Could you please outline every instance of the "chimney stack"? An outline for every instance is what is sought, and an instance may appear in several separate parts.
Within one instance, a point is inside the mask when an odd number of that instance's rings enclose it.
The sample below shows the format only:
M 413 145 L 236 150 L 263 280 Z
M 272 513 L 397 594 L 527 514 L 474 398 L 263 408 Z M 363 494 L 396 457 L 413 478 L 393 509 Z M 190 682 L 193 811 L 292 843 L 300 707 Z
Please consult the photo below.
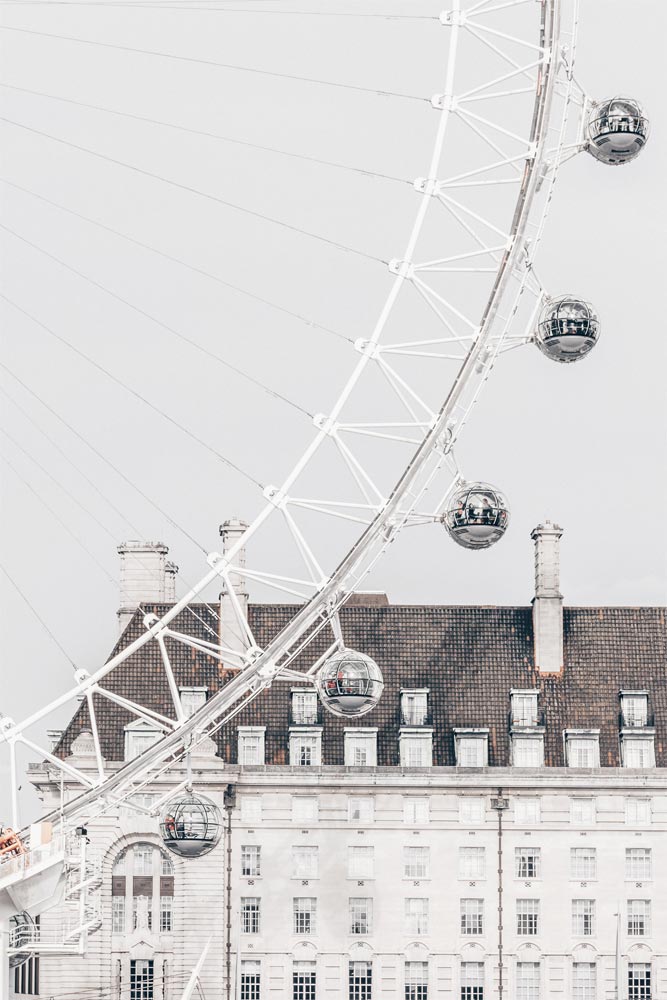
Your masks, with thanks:
M 226 585 L 220 594 L 220 639 L 223 645 L 232 650 L 245 650 L 247 646 L 241 624 Z M 223 555 L 227 555 L 243 534 L 249 524 L 238 518 L 234 517 L 224 521 L 219 530 L 223 543 Z M 233 569 L 229 571 L 229 582 L 242 612 L 247 619 L 249 597 L 245 578 Z M 234 558 L 234 566 L 245 567 L 245 548 L 241 548 Z
M 564 529 L 548 520 L 543 524 L 538 525 L 530 534 L 535 543 L 535 595 L 533 603 L 534 662 L 541 673 L 559 672 L 563 665 L 563 598 L 560 592 L 560 573 L 559 544 Z
M 127 541 L 118 546 L 117 550 L 120 555 L 120 607 L 117 613 L 121 632 L 124 630 L 136 610 L 142 602 L 157 603 L 173 603 L 175 599 L 175 578 L 178 568 L 172 563 L 167 561 L 168 547 L 160 542 Z

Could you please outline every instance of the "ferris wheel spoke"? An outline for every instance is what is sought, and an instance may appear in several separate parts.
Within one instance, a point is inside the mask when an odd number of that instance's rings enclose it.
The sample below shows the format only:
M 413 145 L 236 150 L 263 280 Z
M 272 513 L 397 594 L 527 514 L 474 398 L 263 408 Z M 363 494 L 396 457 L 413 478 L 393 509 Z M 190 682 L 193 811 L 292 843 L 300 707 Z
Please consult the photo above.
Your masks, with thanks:
M 543 57 L 525 65 L 520 65 L 511 71 L 496 77 L 465 92 L 457 97 L 456 101 L 457 105 L 473 100 L 482 100 L 488 97 L 499 96 L 505 96 L 502 94 L 495 94 L 488 95 L 484 93 L 488 89 L 506 81 L 512 79 L 518 75 L 525 75 L 537 69 L 543 62 Z M 532 87 L 523 89 L 518 91 L 510 91 L 510 93 L 519 93 L 534 92 L 535 80 L 531 78 Z
M 347 444 L 336 433 L 333 439 L 348 468 L 355 479 L 368 504 L 373 504 L 372 493 L 376 499 L 375 511 L 380 511 L 386 502 L 386 497 L 379 489 L 363 466 L 357 459 Z
M 467 23 L 473 22 L 478 31 L 485 32 L 494 36 L 521 46 L 526 47 L 534 51 L 544 53 L 544 47 L 528 41 L 518 36 L 503 32 L 493 28 L 480 22 L 475 18 L 474 22 L 468 13 Z
M 150 725 L 159 727 L 165 733 L 172 731 L 178 727 L 178 721 L 166 717 L 159 713 L 128 698 L 95 683 L 91 690 L 106 699 L 123 708 L 142 719 Z
M 464 252 L 446 257 L 414 265 L 415 272 L 449 270 L 441 265 L 451 263 L 487 255 L 492 255 L 505 249 L 507 245 L 503 245 L 491 247 L 484 247 L 476 250 Z
M 350 425 L 339 425 L 339 431 L 343 431 L 348 433 L 402 443 L 407 443 L 417 445 L 421 443 L 422 438 L 411 438 L 395 434 L 391 434 L 376 430 L 372 430 L 367 427 L 363 427 Z
M 431 425 L 435 420 L 436 414 L 434 411 L 409 384 L 406 380 L 402 378 L 392 365 L 391 366 L 381 354 L 377 357 L 378 363 L 385 374 L 392 383 L 398 392 L 399 388 L 413 400 L 426 414 L 429 419 Z M 414 420 L 417 421 L 418 417 L 417 413 L 412 413 Z M 405 402 L 405 398 L 401 394 L 401 399 Z
M 311 582 L 316 585 L 320 585 L 325 580 L 326 575 L 296 522 L 294 518 L 287 508 L 286 503 L 281 509 L 289 530 L 311 578 Z
M 478 325 L 475 323 L 422 279 L 415 276 L 412 282 L 417 286 L 424 291 L 427 296 L 431 296 L 441 305 L 455 316 L 471 331 L 476 335 L 478 331 Z M 445 323 L 452 334 L 456 335 L 456 333 L 449 323 Z

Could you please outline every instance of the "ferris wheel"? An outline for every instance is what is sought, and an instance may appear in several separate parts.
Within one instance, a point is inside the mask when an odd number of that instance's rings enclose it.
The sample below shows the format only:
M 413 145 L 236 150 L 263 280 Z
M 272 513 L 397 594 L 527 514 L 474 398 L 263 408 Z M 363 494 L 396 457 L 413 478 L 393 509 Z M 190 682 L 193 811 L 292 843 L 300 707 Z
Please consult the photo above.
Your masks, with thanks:
M 81 787 L 51 818 L 69 830 L 113 809 L 181 760 L 270 685 L 281 681 L 313 683 L 327 710 L 354 719 L 373 709 L 383 692 L 381 669 L 363 650 L 348 649 L 338 612 L 406 526 L 437 523 L 452 542 L 474 553 L 502 540 L 511 514 L 504 485 L 483 482 L 484 470 L 463 468 L 462 433 L 483 388 L 503 354 L 537 347 L 548 360 L 567 364 L 582 359 L 594 348 L 602 327 L 596 309 L 582 295 L 543 287 L 535 266 L 561 165 L 583 150 L 604 164 L 622 165 L 637 157 L 648 138 L 649 124 L 638 102 L 621 96 L 597 101 L 587 96 L 574 73 L 578 16 L 577 0 L 450 0 L 449 10 L 424 17 L 426 30 L 437 33 L 441 62 L 433 68 L 433 93 L 395 96 L 427 106 L 431 142 L 422 175 L 406 180 L 413 201 L 412 222 L 401 246 L 388 247 L 385 258 L 372 258 L 384 271 L 386 287 L 374 322 L 363 337 L 346 337 L 348 374 L 327 411 L 309 415 L 311 435 L 300 457 L 276 485 L 253 477 L 259 503 L 252 522 L 228 522 L 223 551 L 208 554 L 206 572 L 163 616 L 145 615 L 145 632 L 97 668 L 76 671 L 72 687 L 22 720 L 1 719 L 0 734 L 9 758 L 14 799 L 0 851 L 27 883 L 37 869 L 24 863 L 28 839 L 19 830 L 17 747 L 27 748 Z M 166 847 L 191 858 L 214 847 L 221 832 L 211 804 L 188 788 L 188 796 L 164 804 L 159 824 Z M 124 766 L 108 768 L 103 756 L 96 713 L 100 699 L 114 702 L 162 732 L 161 738 Z M 149 643 L 157 646 L 174 705 L 169 717 L 108 687 L 113 672 Z M 36 736 L 53 713 L 84 705 L 98 769 L 92 777 L 41 745 Z M 182 705 L 170 652 L 180 643 L 217 660 L 233 677 L 191 716 Z M 242 595 L 251 583 L 297 602 L 289 623 L 261 647 L 251 629 Z M 223 587 L 233 614 L 208 641 L 183 634 L 174 619 L 215 582 Z M 313 639 L 325 635 L 327 651 L 302 668 Z M 271 551 L 261 540 L 279 533 L 282 543 Z M 179 823 L 196 830 L 187 840 L 178 837 Z M 327 240 L 344 253 L 357 250 Z

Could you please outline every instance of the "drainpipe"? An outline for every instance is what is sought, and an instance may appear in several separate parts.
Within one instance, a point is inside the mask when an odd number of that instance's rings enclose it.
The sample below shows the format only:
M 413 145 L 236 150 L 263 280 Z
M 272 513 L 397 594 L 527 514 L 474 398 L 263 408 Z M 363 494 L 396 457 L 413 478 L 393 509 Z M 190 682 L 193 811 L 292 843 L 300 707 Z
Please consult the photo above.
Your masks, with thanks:
M 497 813 L 497 835 L 498 845 L 497 849 L 498 863 L 498 882 L 497 893 L 498 903 L 497 907 L 498 915 L 498 999 L 502 1000 L 504 993 L 503 932 L 503 828 L 502 821 L 503 811 L 509 807 L 509 800 L 503 797 L 501 788 L 499 788 L 497 797 L 491 800 L 492 807 Z
M 232 813 L 236 803 L 236 790 L 234 785 L 229 784 L 224 793 L 224 807 L 226 815 L 226 914 L 225 932 L 226 934 L 225 949 L 226 993 L 226 1000 L 232 1000 L 232 857 Z

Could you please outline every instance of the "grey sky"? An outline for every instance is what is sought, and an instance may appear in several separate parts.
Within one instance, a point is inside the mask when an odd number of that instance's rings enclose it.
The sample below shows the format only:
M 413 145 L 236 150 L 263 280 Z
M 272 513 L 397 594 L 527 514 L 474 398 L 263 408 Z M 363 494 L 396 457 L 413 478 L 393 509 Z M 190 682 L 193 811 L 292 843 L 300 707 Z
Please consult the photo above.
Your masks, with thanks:
M 583 154 L 563 168 L 538 270 L 552 292 L 573 291 L 597 304 L 604 330 L 595 352 L 582 365 L 554 366 L 532 349 L 511 353 L 499 364 L 458 447 L 467 474 L 498 484 L 510 498 L 513 526 L 502 544 L 483 554 L 459 551 L 437 527 L 406 531 L 371 581 L 397 602 L 526 604 L 532 596 L 531 528 L 547 516 L 563 525 L 562 584 L 568 604 L 656 604 L 665 600 L 666 558 L 659 527 L 665 486 L 664 335 L 662 325 L 665 129 L 663 46 L 666 12 L 659 0 L 588 0 L 582 8 L 577 76 L 590 95 L 630 94 L 644 102 L 652 124 L 650 144 L 635 164 L 607 169 Z M 4 83 L 408 178 L 423 174 L 434 127 L 430 109 L 416 102 L 263 77 L 12 31 L 1 31 Z M 2 177 L 354 338 L 368 332 L 387 289 L 387 269 L 22 129 L 2 124 Z M 94 666 L 105 658 L 116 634 L 117 589 L 93 559 L 117 578 L 116 543 L 139 534 L 166 542 L 188 582 L 202 574 L 203 555 L 3 371 L 0 384 L 96 484 L 122 516 L 106 504 L 2 394 L 3 426 L 105 526 L 106 532 L 5 437 L 0 451 L 86 545 L 87 554 L 4 463 L 2 475 L 2 562 L 78 664 Z M 309 422 L 2 230 L 2 291 L 264 482 L 278 482 L 312 432 Z M 350 174 L 2 88 L 4 117 L 316 232 L 385 260 L 399 254 L 415 209 L 409 186 Z M 163 321 L 256 375 L 313 412 L 325 412 L 351 363 L 349 346 L 2 183 L 2 223 Z M 3 24 L 425 96 L 441 89 L 443 38 L 434 22 L 294 17 L 81 6 L 2 4 Z M 249 517 L 258 509 L 258 494 L 212 456 L 0 300 L 3 361 L 207 549 L 218 548 L 217 525 L 231 513 Z M 4 683 L 2 711 L 20 717 L 70 684 L 72 669 L 9 585 L 2 579 Z M 355 5 L 294 4 L 303 9 L 439 13 L 443 5 L 426 0 Z

